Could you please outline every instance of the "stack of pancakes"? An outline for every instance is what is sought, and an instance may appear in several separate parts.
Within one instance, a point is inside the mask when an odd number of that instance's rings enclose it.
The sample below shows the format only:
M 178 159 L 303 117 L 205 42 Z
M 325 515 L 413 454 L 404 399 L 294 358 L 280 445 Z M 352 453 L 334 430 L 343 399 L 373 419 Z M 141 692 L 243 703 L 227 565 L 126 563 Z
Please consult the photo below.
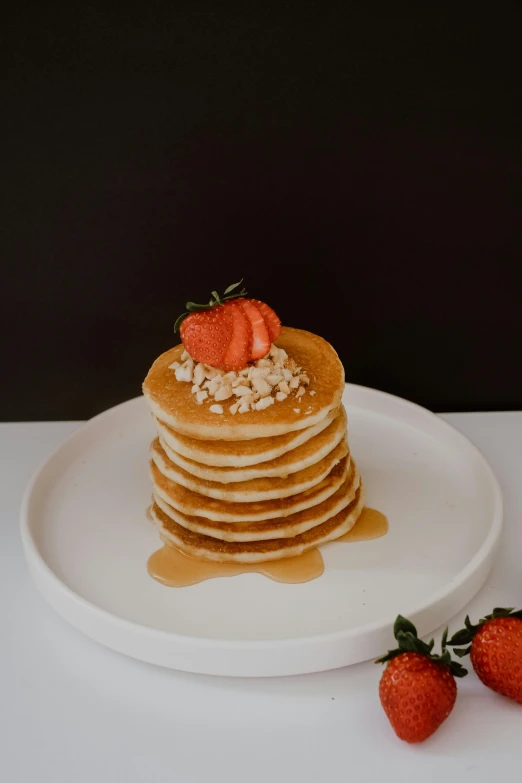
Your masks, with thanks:
M 284 327 L 276 344 L 300 365 L 311 380 L 306 394 L 298 400 L 294 395 L 261 411 L 231 414 L 225 406 L 223 414 L 212 413 L 207 405 L 197 405 L 189 383 L 177 381 L 170 365 L 181 357 L 183 346 L 179 345 L 159 357 L 145 379 L 143 390 L 154 417 L 158 435 L 152 443 L 150 469 L 153 486 L 153 500 L 150 513 L 163 541 L 190 556 L 216 562 L 256 563 L 299 555 L 316 546 L 344 535 L 353 527 L 363 509 L 363 488 L 356 466 L 350 455 L 347 439 L 347 421 L 341 398 L 344 387 L 344 371 L 335 351 L 325 340 L 306 331 Z

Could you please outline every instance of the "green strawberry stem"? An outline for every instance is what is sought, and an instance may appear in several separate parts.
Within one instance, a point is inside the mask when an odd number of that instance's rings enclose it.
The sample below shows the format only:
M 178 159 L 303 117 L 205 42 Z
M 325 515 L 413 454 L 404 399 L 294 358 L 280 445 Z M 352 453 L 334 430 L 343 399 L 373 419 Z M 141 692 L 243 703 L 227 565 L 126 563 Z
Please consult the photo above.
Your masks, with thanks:
M 432 653 L 434 645 L 434 639 L 427 643 L 418 638 L 417 631 L 415 627 L 408 619 L 398 614 L 394 626 L 394 634 L 399 646 L 374 662 L 379 663 L 385 663 L 404 653 L 411 652 L 417 653 L 425 656 L 436 663 L 448 666 L 455 677 L 463 677 L 467 674 L 467 670 L 457 661 L 453 661 L 449 652 L 446 647 L 447 643 L 448 628 L 444 630 L 441 641 L 441 655 Z
M 240 281 L 229 286 L 225 290 L 224 294 L 220 296 L 217 291 L 212 291 L 208 304 L 199 304 L 189 301 L 186 302 L 186 311 L 181 314 L 177 319 L 174 325 L 174 332 L 177 332 L 182 322 L 190 313 L 200 311 L 209 310 L 230 300 L 246 296 L 247 292 L 245 288 L 238 292 L 236 290 L 243 282 L 243 278 Z
M 461 658 L 469 654 L 471 650 L 471 644 L 474 637 L 484 624 L 491 620 L 500 618 L 511 617 L 522 619 L 522 610 L 515 611 L 513 608 L 502 608 L 498 607 L 493 609 L 492 613 L 480 619 L 476 625 L 472 624 L 468 615 L 464 620 L 465 628 L 455 633 L 447 643 L 453 647 L 460 647 L 463 645 L 468 645 L 462 649 L 454 649 L 455 654 Z

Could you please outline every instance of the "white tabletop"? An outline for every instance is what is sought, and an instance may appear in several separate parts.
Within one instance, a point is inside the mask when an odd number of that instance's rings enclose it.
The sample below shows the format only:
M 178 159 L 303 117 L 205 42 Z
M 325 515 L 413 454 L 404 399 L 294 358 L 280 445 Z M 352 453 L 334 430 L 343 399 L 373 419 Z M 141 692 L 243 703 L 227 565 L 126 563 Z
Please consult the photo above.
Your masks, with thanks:
M 232 783 L 332 781 L 408 781 L 423 775 L 424 781 L 456 780 L 491 781 L 494 776 L 521 771 L 522 763 L 522 707 L 485 689 L 472 674 L 458 683 L 459 695 L 454 711 L 442 728 L 423 745 L 409 746 L 396 739 L 379 704 L 377 688 L 381 670 L 371 662 L 322 674 L 266 680 L 211 678 L 165 670 L 121 656 L 80 635 L 51 610 L 33 587 L 25 568 L 18 533 L 19 504 L 26 483 L 39 463 L 78 423 L 0 424 L 0 615 L 3 625 L 0 648 L 0 778 L 8 783 L 74 783 L 212 781 Z M 522 606 L 522 417 L 521 413 L 449 414 L 444 417 L 471 438 L 487 456 L 502 485 L 505 503 L 505 528 L 495 568 L 483 589 L 468 608 L 473 619 L 497 606 Z M 450 621 L 450 632 L 461 626 L 466 611 Z

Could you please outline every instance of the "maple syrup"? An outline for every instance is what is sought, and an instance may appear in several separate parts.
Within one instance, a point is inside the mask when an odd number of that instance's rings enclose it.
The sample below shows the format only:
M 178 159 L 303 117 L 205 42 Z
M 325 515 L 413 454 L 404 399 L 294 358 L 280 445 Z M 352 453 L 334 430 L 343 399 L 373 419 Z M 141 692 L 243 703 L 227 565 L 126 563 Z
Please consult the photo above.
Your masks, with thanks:
M 320 551 L 316 548 L 296 557 L 258 563 L 216 563 L 191 557 L 170 546 L 165 545 L 150 556 L 147 566 L 149 574 L 160 583 L 173 587 L 184 587 L 217 577 L 229 577 L 247 573 L 258 573 L 278 582 L 294 584 L 310 581 L 320 576 L 324 571 L 324 562 Z
M 388 531 L 388 521 L 386 516 L 382 513 L 375 509 L 364 507 L 362 512 L 353 528 L 334 542 L 357 542 L 376 539 L 385 535 Z
M 230 577 L 246 573 L 259 573 L 277 582 L 292 584 L 308 582 L 322 575 L 324 571 L 324 561 L 319 549 L 315 548 L 295 557 L 259 563 L 216 563 L 191 557 L 168 545 L 164 546 L 152 554 L 147 563 L 148 572 L 157 582 L 172 587 L 183 587 L 193 585 L 206 580 L 219 577 Z M 375 539 L 386 534 L 388 527 L 387 517 L 377 510 L 365 507 L 356 524 L 349 532 L 332 543 L 345 542 L 356 542 Z

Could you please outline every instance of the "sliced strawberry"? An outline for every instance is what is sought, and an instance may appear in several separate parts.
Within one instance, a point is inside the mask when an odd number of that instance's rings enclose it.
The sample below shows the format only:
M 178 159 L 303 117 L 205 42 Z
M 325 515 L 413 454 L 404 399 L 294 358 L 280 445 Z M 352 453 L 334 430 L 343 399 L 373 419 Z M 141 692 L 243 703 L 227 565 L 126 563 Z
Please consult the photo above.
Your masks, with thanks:
M 181 339 L 187 351 L 194 360 L 218 368 L 223 368 L 223 360 L 233 337 L 234 321 L 229 308 L 221 305 L 208 310 L 192 313 L 182 321 L 180 328 Z
M 276 341 L 280 334 L 281 330 L 281 322 L 277 315 L 273 310 L 273 309 L 263 302 L 258 300 L 249 300 L 258 308 L 265 322 L 270 340 L 272 343 Z
M 241 305 L 247 316 L 251 324 L 252 330 L 252 345 L 250 357 L 250 362 L 264 357 L 269 353 L 271 342 L 265 322 L 260 310 L 252 300 L 248 299 L 238 299 L 237 302 Z
M 230 314 L 232 319 L 233 329 L 232 338 L 229 345 L 223 360 L 223 368 L 227 371 L 233 370 L 238 371 L 246 367 L 250 359 L 252 342 L 252 329 L 250 321 L 241 305 L 235 301 L 230 301 L 223 306 Z
M 233 370 L 245 368 L 249 361 L 254 361 L 267 355 L 270 349 L 270 344 L 278 339 L 281 329 L 281 323 L 275 312 L 266 304 L 258 300 L 244 298 L 247 292 L 243 287 L 240 291 L 241 281 L 228 287 L 222 296 L 213 290 L 209 302 L 205 304 L 196 304 L 190 301 L 186 303 L 187 312 L 181 313 L 174 326 L 174 331 L 180 330 L 181 338 L 188 352 L 194 360 L 222 369 Z

